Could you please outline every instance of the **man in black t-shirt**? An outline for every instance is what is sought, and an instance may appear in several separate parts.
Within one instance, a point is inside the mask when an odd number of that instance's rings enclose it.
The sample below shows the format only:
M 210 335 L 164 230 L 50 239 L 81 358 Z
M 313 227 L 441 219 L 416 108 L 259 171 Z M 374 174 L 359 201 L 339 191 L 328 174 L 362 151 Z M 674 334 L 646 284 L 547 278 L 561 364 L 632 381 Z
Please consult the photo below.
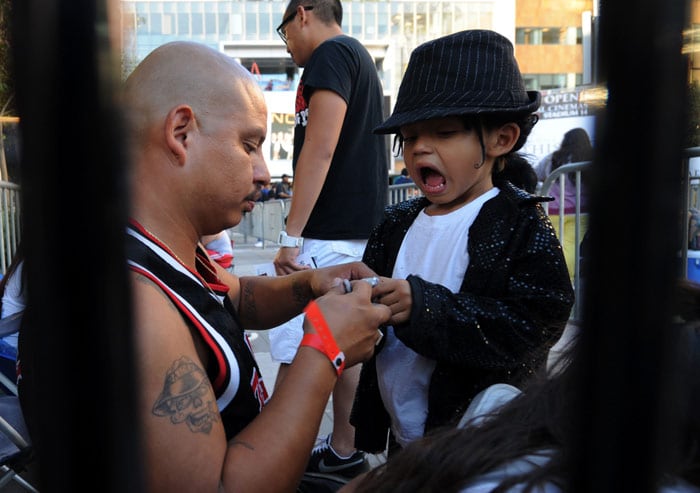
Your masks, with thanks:
M 293 157 L 294 191 L 284 231 L 280 235 L 280 248 L 274 262 L 278 274 L 288 274 L 315 265 L 319 267 L 338 264 L 361 259 L 370 232 L 381 219 L 386 202 L 388 171 L 385 137 L 373 134 L 372 130 L 382 122 L 382 87 L 373 58 L 361 43 L 342 33 L 342 6 L 339 0 L 290 0 L 278 31 L 295 63 L 304 68 L 296 95 Z M 313 452 L 307 472 L 325 472 L 353 476 L 369 468 L 363 454 L 354 448 L 354 429 L 348 421 L 360 368 L 344 374 L 337 382 L 333 395 L 333 432 Z M 272 331 L 270 338 L 272 358 L 281 363 L 278 381 L 285 377 L 286 367 L 293 359 L 301 337 L 301 319 L 297 318 Z M 300 254 L 306 259 L 305 265 L 297 261 Z

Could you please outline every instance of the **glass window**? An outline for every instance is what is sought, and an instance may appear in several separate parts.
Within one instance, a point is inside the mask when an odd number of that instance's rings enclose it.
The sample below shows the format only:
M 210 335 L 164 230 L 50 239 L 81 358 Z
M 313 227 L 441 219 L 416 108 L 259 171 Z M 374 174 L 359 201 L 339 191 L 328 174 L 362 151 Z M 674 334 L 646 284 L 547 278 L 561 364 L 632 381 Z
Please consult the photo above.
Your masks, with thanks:
M 203 35 L 203 13 L 192 13 L 191 16 L 192 27 L 192 31 L 191 31 L 193 35 Z
M 163 11 L 169 13 L 173 13 L 176 11 L 174 2 L 164 2 L 163 5 Z
M 259 17 L 260 23 L 258 27 L 258 31 L 260 34 L 260 39 L 270 39 L 270 35 L 272 34 L 272 26 L 271 28 L 272 17 L 269 12 L 260 12 Z M 275 36 L 277 35 L 275 32 Z
M 257 35 L 258 28 L 257 27 L 257 13 L 253 12 L 246 12 L 245 17 L 245 33 L 246 39 L 254 39 Z
M 227 36 L 231 34 L 230 27 L 230 15 L 227 13 L 219 13 L 218 18 L 218 29 L 219 35 L 223 36 Z
M 542 28 L 542 44 L 562 44 L 565 39 L 564 33 L 565 31 L 564 29 L 556 28 Z
M 390 16 L 388 11 L 388 7 L 387 3 L 382 2 L 382 3 L 377 4 L 378 10 L 378 21 L 377 25 L 378 37 L 383 37 L 387 36 L 389 32 Z
M 536 45 L 547 44 L 574 45 L 582 43 L 582 29 L 579 27 L 522 27 L 516 29 L 516 44 Z
M 365 3 L 364 5 L 365 9 L 364 24 L 365 37 L 376 40 L 377 36 L 376 21 L 377 23 L 376 6 L 378 4 L 371 3 Z
M 363 25 L 362 12 L 360 9 L 354 9 L 351 14 L 351 28 L 350 26 L 352 36 L 358 37 L 362 37 L 364 33 Z
M 216 34 L 217 30 L 216 25 L 216 14 L 212 12 L 208 12 L 204 14 L 204 21 L 205 25 L 204 29 L 206 35 Z
M 162 18 L 161 14 L 154 13 L 150 15 L 150 32 L 153 34 L 158 34 L 162 33 Z
M 189 14 L 185 13 L 177 13 L 177 33 L 180 35 L 190 35 L 190 18 Z

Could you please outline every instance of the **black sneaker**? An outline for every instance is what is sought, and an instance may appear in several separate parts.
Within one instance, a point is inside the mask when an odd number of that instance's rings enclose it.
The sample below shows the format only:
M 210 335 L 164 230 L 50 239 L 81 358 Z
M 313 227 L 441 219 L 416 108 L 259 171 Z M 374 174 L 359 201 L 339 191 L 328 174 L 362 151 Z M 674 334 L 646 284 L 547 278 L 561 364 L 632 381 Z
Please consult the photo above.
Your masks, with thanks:
M 352 478 L 370 469 L 369 464 L 365 457 L 365 453 L 360 451 L 354 452 L 350 457 L 346 458 L 339 457 L 330 444 L 331 438 L 330 433 L 321 443 L 314 447 L 306 469 L 307 473 L 318 473 L 330 475 L 338 475 L 347 478 Z

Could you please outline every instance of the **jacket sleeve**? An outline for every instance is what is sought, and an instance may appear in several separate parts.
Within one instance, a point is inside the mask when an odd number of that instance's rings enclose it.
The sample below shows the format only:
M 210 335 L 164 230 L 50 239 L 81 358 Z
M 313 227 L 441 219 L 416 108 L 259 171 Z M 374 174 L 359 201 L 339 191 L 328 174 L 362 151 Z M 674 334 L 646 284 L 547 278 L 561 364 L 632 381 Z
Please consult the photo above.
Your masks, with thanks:
M 550 222 L 539 205 L 529 214 L 514 223 L 497 219 L 498 215 L 490 215 L 484 227 L 477 227 L 476 221 L 470 232 L 469 248 L 470 262 L 460 293 L 454 293 L 440 285 L 428 282 L 417 276 L 409 276 L 413 305 L 409 322 L 395 328 L 395 334 L 406 345 L 418 353 L 435 360 L 463 367 L 508 370 L 516 367 L 529 352 L 550 348 L 561 334 L 573 304 L 573 291 L 561 248 Z M 493 254 L 500 242 L 506 244 L 497 254 Z

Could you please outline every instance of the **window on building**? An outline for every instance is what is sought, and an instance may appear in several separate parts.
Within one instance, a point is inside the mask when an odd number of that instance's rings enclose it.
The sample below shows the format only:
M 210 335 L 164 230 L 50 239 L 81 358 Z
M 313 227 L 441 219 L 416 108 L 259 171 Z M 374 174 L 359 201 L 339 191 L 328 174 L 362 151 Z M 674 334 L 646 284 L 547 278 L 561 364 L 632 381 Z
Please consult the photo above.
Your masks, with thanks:
M 204 25 L 205 33 L 208 35 L 216 34 L 217 30 L 216 25 L 216 13 L 204 13 Z
M 178 35 L 190 35 L 190 15 L 187 13 L 178 13 L 177 15 Z
M 574 45 L 582 43 L 582 29 L 579 27 L 521 27 L 516 29 L 516 44 L 531 45 L 550 45 L 554 44 L 563 45 Z
M 193 35 L 203 35 L 203 13 L 192 13 L 191 15 L 192 27 L 192 31 L 191 31 Z
M 579 73 L 560 73 L 558 74 L 523 74 L 524 82 L 527 90 L 541 90 L 574 87 L 582 84 L 583 75 Z

